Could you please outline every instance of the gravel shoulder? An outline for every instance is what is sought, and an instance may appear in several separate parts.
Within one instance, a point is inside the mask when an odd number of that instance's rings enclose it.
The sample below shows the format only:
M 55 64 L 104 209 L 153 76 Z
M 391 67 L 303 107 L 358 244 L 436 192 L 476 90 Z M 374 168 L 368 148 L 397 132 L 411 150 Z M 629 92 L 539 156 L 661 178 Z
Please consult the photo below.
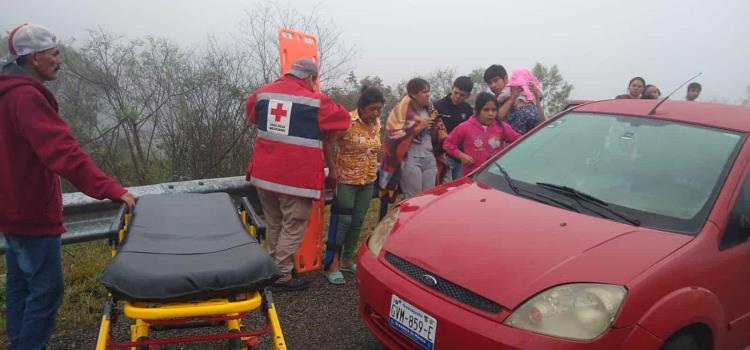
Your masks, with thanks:
M 276 293 L 274 298 L 287 345 L 289 349 L 363 349 L 380 350 L 385 348 L 369 331 L 363 324 L 357 312 L 357 292 L 352 274 L 345 274 L 347 284 L 340 286 L 335 286 L 328 283 L 320 272 L 313 272 L 301 276 L 311 281 L 311 285 L 308 290 L 296 292 Z M 90 328 L 55 336 L 50 345 L 50 349 L 94 349 L 98 328 Z M 203 343 L 166 345 L 160 349 L 226 349 L 224 342 L 207 342 Z M 212 328 L 177 330 L 153 333 L 157 337 L 172 335 L 211 334 Z M 121 319 L 112 330 L 117 340 L 125 340 L 128 336 L 128 321 Z M 256 311 L 245 320 L 245 324 L 259 327 L 264 319 L 259 319 Z M 260 349 L 271 349 L 270 336 L 261 337 Z

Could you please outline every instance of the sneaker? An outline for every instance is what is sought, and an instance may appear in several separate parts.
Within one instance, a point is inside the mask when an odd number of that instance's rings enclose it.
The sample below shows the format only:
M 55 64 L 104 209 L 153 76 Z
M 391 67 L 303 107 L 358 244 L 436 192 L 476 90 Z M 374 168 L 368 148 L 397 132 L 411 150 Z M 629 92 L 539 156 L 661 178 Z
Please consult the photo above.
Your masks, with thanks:
M 303 290 L 309 287 L 309 281 L 299 278 L 294 277 L 288 281 L 284 283 L 275 283 L 271 285 L 269 289 L 273 292 L 279 292 L 294 291 Z

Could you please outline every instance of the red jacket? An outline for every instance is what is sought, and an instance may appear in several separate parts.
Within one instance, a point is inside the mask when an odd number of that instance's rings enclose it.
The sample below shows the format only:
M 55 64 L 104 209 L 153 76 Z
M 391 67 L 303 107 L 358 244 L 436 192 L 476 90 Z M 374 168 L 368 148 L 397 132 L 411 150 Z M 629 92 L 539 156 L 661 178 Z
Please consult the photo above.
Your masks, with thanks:
M 321 93 L 316 93 L 306 81 L 290 75 L 286 75 L 276 81 L 259 88 L 247 100 L 248 120 L 258 126 L 258 134 L 247 170 L 247 178 L 255 187 L 270 191 L 301 197 L 318 199 L 323 197 L 324 175 L 323 134 L 327 132 L 347 130 L 350 124 L 350 115 L 344 107 L 331 101 L 329 97 Z
M 58 114 L 58 108 L 54 95 L 40 82 L 24 75 L 0 74 L 0 232 L 34 236 L 54 236 L 64 233 L 60 174 L 86 194 L 94 198 L 118 200 L 126 191 L 116 181 L 105 175 L 82 149 L 71 133 L 69 127 Z

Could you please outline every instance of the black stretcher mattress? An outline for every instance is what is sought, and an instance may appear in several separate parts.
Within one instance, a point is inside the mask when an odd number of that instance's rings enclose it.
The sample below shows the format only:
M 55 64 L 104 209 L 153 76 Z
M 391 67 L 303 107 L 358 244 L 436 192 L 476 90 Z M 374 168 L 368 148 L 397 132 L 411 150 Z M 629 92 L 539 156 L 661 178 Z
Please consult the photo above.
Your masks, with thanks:
M 116 255 L 108 264 L 99 280 L 115 297 L 127 300 L 153 302 L 173 302 L 227 297 L 233 294 L 262 289 L 275 281 L 281 274 L 269 255 L 245 230 L 229 195 L 225 193 L 201 194 L 146 195 L 138 198 L 125 239 L 119 247 Z

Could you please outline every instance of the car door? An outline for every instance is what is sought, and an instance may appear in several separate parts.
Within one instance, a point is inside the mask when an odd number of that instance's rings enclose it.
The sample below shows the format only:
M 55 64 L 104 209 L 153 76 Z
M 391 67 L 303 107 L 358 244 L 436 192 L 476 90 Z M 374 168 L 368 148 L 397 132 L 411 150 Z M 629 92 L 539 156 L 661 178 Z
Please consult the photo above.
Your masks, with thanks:
M 737 193 L 728 217 L 720 244 L 720 259 L 721 263 L 718 273 L 724 274 L 724 284 L 720 293 L 729 324 L 728 337 L 724 349 L 744 349 L 750 345 L 750 239 L 750 189 L 750 165 L 746 164 L 742 184 Z

